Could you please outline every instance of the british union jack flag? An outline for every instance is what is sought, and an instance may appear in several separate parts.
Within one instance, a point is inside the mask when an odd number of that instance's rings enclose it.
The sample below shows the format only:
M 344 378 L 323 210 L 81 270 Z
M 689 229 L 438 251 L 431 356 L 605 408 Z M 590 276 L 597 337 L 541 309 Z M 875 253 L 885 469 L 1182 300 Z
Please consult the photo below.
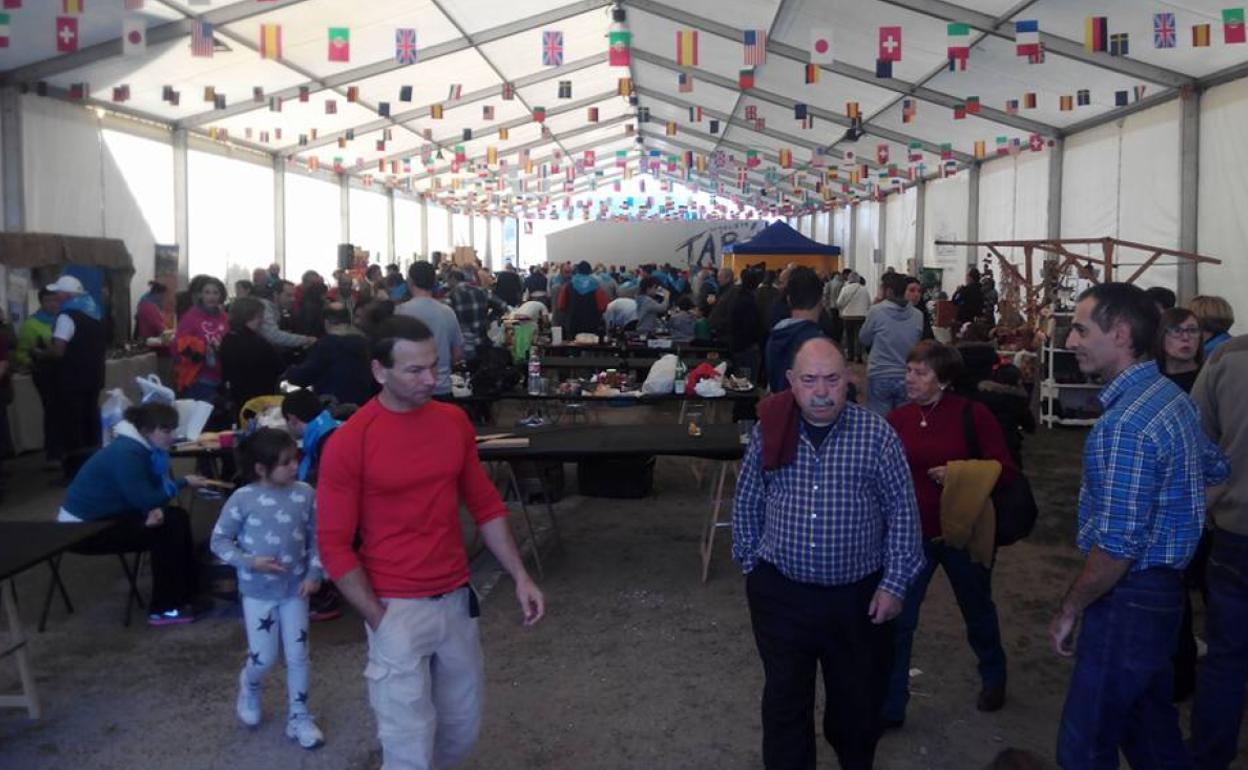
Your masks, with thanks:
M 416 32 L 415 28 L 398 28 L 396 32 L 396 60 L 398 64 L 405 65 L 416 63 L 418 58 Z
M 1154 41 L 1154 48 L 1175 48 L 1177 44 L 1177 35 L 1175 14 L 1171 12 L 1155 13 L 1153 21 Z
M 563 33 L 560 31 L 548 31 L 543 31 L 542 60 L 543 66 L 562 66 L 564 59 L 564 50 Z

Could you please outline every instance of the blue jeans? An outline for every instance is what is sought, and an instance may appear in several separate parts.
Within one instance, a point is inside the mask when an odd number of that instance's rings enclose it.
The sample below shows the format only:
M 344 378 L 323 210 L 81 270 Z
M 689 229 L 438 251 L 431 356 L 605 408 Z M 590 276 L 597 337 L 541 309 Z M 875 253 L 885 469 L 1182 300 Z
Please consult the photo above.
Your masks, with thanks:
M 1236 759 L 1240 726 L 1245 704 L 1245 685 L 1248 681 L 1248 545 L 1248 537 L 1214 529 L 1212 536 L 1212 546 L 1207 567 L 1208 609 L 1206 625 L 1208 653 L 1199 667 L 1195 702 L 1192 715 L 1192 748 L 1196 767 L 1200 770 L 1224 770 Z
M 967 551 L 949 546 L 942 542 L 924 540 L 925 565 L 907 592 L 902 611 L 897 620 L 894 663 L 889 685 L 889 694 L 884 706 L 884 719 L 889 722 L 903 722 L 909 697 L 908 682 L 914 635 L 918 625 L 922 603 L 937 566 L 942 566 L 953 590 L 966 625 L 968 640 L 977 657 L 979 674 L 984 688 L 1005 686 L 1007 674 L 1006 658 L 1001 641 L 997 611 L 992 597 L 990 568 L 972 562 Z
M 905 388 L 904 375 L 891 377 L 869 374 L 867 385 L 867 407 L 878 414 L 884 416 L 894 409 L 907 403 L 908 399 Z
M 1120 748 L 1134 770 L 1188 770 L 1193 766 L 1180 732 L 1177 711 L 1171 700 L 1173 683 L 1172 662 L 1183 611 L 1182 570 L 1161 567 L 1129 573 L 1112 590 L 1085 610 L 1077 645 L 1075 665 L 1059 728 L 1057 758 L 1063 770 L 1112 770 L 1118 768 Z

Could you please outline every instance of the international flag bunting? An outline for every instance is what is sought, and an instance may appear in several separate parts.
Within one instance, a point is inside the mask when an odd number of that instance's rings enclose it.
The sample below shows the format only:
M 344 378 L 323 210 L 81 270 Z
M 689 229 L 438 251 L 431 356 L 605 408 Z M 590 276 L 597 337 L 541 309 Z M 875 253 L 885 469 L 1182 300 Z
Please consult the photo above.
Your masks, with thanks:
M 752 149 L 747 151 L 746 158 L 746 165 L 750 168 L 756 168 L 761 162 L 758 151 Z
M 260 24 L 260 52 L 262 59 L 279 59 L 282 55 L 282 26 L 277 24 Z
M 532 110 L 532 117 L 535 122 L 544 123 L 546 119 L 546 111 L 545 107 L 539 106 L 535 106 Z
M 969 114 L 979 114 L 981 105 L 980 98 L 977 96 L 967 96 L 965 102 L 966 112 Z
M 703 118 L 703 108 L 700 106 L 690 106 L 688 109 L 689 115 L 689 119 L 691 122 L 700 123 Z
M 1078 106 L 1090 106 L 1090 89 L 1078 89 L 1076 95 L 1076 102 Z
M 881 26 L 879 30 L 879 41 L 877 61 L 886 61 L 890 62 L 902 60 L 902 28 L 898 26 Z
M 1031 57 L 1040 53 L 1041 49 L 1039 21 L 1034 20 L 1022 20 L 1015 22 L 1015 33 L 1016 55 L 1021 56 Z
M 84 11 L 84 0 L 62 0 L 62 12 L 67 15 L 81 15 Z
M 436 120 L 442 120 L 444 116 L 444 106 L 441 104 L 435 104 L 430 106 L 430 118 Z
M 650 120 L 650 111 L 649 107 L 639 107 L 637 111 L 637 117 L 639 122 L 644 123 L 648 123 Z
M 689 93 L 693 91 L 693 76 L 689 73 L 681 72 L 677 74 L 678 86 L 678 92 L 683 93 Z
M 399 96 L 399 100 L 403 102 L 411 102 L 413 97 L 413 87 L 409 85 L 404 85 L 400 87 Z
M 205 86 L 203 90 L 203 101 L 210 103 L 215 102 L 216 98 L 216 90 L 214 86 Z
M 557 98 L 564 99 L 570 99 L 572 96 L 572 80 L 559 80 L 558 87 Z
M 504 82 L 502 86 L 501 97 L 504 100 L 514 100 L 515 96 L 515 87 L 513 83 L 509 82 Z
M 482 108 L 482 120 L 487 121 L 493 121 L 495 118 L 495 108 L 491 105 L 484 105 Z
M 788 148 L 780 148 L 778 158 L 780 167 L 784 169 L 788 169 L 792 167 L 792 150 Z
M 1198 24 L 1192 26 L 1192 47 L 1206 47 L 1210 46 L 1211 34 L 1211 24 Z
M 347 91 L 347 101 L 350 103 L 357 103 L 359 99 L 359 86 L 348 86 Z
M 216 94 L 214 100 L 214 108 L 217 110 L 223 110 L 227 108 L 226 94 Z
M 876 161 L 877 165 L 887 165 L 889 161 L 890 152 L 888 144 L 877 144 L 876 153 Z
M 1092 52 L 1107 52 L 1109 43 L 1108 22 L 1107 17 L 1099 16 L 1091 16 L 1085 20 L 1085 50 Z
M 266 100 L 263 87 L 259 86 L 253 86 L 253 103 L 260 104 L 264 104 Z
M 698 66 L 698 30 L 676 30 L 676 61 L 678 66 L 694 67 Z
M 851 120 L 857 120 L 861 118 L 861 114 L 859 104 L 858 102 L 846 102 L 846 115 Z
M 633 92 L 633 82 L 631 78 L 626 77 L 618 79 L 617 90 L 618 95 L 626 97 L 631 96 Z
M 749 29 L 743 31 L 743 46 L 744 50 L 743 63 L 748 66 L 758 66 L 766 63 L 767 32 L 761 29 Z
M 545 30 L 542 35 L 541 61 L 543 66 L 555 67 L 564 64 L 564 40 L 562 31 L 552 30 Z
M 814 64 L 807 64 L 805 67 L 805 84 L 811 84 L 818 83 L 820 79 L 821 66 Z
M 953 106 L 953 120 L 962 120 L 966 118 L 967 114 L 967 106 L 963 103 L 955 103 Z
M 1115 93 L 1115 106 L 1127 106 L 1129 103 L 1129 99 L 1130 93 L 1126 90 L 1117 90 Z
M 813 64 L 834 64 L 833 32 L 831 28 L 821 27 L 811 28 L 810 51 L 809 61 Z
M 1245 13 L 1243 7 L 1224 9 L 1222 13 L 1222 19 L 1224 30 L 1224 44 L 1244 44 L 1247 40 L 1245 28 Z
M 595 107 L 589 107 L 587 110 L 587 122 L 592 123 L 599 123 L 599 108 Z
M 395 61 L 400 65 L 406 65 L 415 64 L 418 60 L 417 34 L 415 28 L 397 28 L 395 32 Z
M 498 129 L 498 139 L 501 141 L 507 141 L 509 138 L 509 128 L 504 126 Z
M 123 22 L 123 56 L 134 56 L 141 55 L 146 52 L 147 44 L 147 26 L 146 19 L 141 16 L 128 16 Z
M 162 100 L 170 103 L 174 105 L 178 104 L 180 100 L 180 93 L 175 91 L 173 87 L 167 85 L 162 87 Z M 46 88 L 44 90 L 46 93 Z
M 893 63 L 891 60 L 879 59 L 876 62 L 875 76 L 878 78 L 888 79 L 893 77 L 892 67 Z
M 805 120 L 808 116 L 808 105 L 804 103 L 796 103 L 794 106 L 794 119 L 800 121 Z
M 380 102 L 377 109 L 380 116 L 385 117 L 389 117 L 391 111 L 389 102 Z
M 332 99 L 327 99 L 324 104 L 324 108 L 325 114 L 337 114 L 337 104 L 336 100 Z
M 112 101 L 116 103 L 124 103 L 130 99 L 130 89 L 129 85 L 122 85 L 113 87 L 112 96 Z
M 1129 56 L 1129 33 L 1115 33 L 1110 35 L 1109 52 L 1111 56 Z
M 78 82 L 71 84 L 69 88 L 69 95 L 72 100 L 85 100 L 89 98 L 90 94 L 90 87 L 88 83 Z
M 192 23 L 191 44 L 192 57 L 213 57 L 214 47 L 213 24 L 196 18 Z
M 56 19 L 55 29 L 56 39 L 56 50 L 61 53 L 70 53 L 78 50 L 78 19 L 71 16 L 61 16 Z
M 1071 111 L 1073 108 L 1073 97 L 1070 95 L 1061 95 L 1059 98 L 1060 111 Z
M 922 148 L 923 146 L 921 141 L 912 141 L 909 145 L 908 162 L 913 163 L 917 163 L 922 162 L 923 158 Z
M 1039 152 L 1043 150 L 1044 146 L 1044 139 L 1042 135 L 1038 133 L 1034 133 L 1030 135 L 1028 145 L 1029 150 L 1035 152 Z
M 124 8 L 127 10 L 143 10 L 145 5 L 145 0 L 124 0 Z M 4 7 L 8 7 L 8 3 L 6 2 Z M 19 6 L 20 4 L 20 0 L 18 0 Z
M 461 133 L 463 141 L 467 142 L 472 140 L 473 136 L 473 130 L 470 128 L 464 128 Z
M 911 123 L 917 114 L 917 100 L 908 98 L 903 100 L 902 105 L 902 115 L 903 123 Z
M 708 124 L 708 129 L 710 134 L 715 135 L 719 134 L 720 121 L 716 119 L 711 119 Z
M 951 69 L 956 68 L 965 71 L 969 57 L 970 25 L 963 23 L 952 22 L 947 24 L 947 55 Z
M 744 90 L 755 88 L 755 71 L 751 68 L 740 69 L 739 76 L 739 89 Z
M 453 83 L 448 86 L 448 94 L 447 101 L 458 101 L 462 96 L 462 84 Z
M 1177 33 L 1176 18 L 1173 12 L 1154 13 L 1153 20 L 1154 48 L 1175 48 L 1177 44 Z
M 678 126 L 676 121 L 667 121 L 665 128 L 665 132 L 666 136 L 676 136 L 678 131 Z
M 1037 105 L 1037 94 L 1034 92 L 1027 92 L 1024 94 L 1023 105 L 1025 109 L 1035 109 Z
M 754 130 L 758 132 L 763 132 L 766 127 L 766 123 L 765 118 L 760 117 L 754 120 L 753 125 Z
M 336 62 L 350 62 L 350 29 L 343 27 L 330 27 L 328 31 L 328 60 Z
M 752 121 L 757 120 L 758 116 L 757 109 L 758 111 L 757 105 L 746 105 L 744 111 L 744 116 L 747 121 Z
M 1143 98 L 1146 90 L 1146 86 L 1142 85 L 1136 85 L 1133 88 L 1134 101 L 1138 101 Z
M 996 137 L 995 144 L 996 142 L 996 154 L 1000 156 L 1009 154 L 1010 146 L 1008 136 L 1001 135 Z
M 618 67 L 627 67 L 631 65 L 631 33 L 623 24 L 615 23 L 609 28 L 608 36 L 609 66 Z

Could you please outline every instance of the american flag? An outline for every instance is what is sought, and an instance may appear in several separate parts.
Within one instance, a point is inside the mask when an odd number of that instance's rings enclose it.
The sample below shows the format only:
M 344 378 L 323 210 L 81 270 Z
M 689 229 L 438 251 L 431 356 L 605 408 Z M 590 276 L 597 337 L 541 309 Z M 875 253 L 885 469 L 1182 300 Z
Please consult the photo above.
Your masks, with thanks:
M 415 28 L 398 28 L 396 32 L 395 42 L 396 46 L 395 56 L 397 64 L 408 65 L 416 63 L 418 59 L 418 54 L 416 32 Z
M 766 63 L 766 32 L 762 30 L 745 30 L 743 39 L 744 47 L 744 64 L 748 66 L 757 66 Z
M 543 31 L 542 60 L 543 66 L 559 66 L 563 65 L 564 55 L 563 33 L 560 31 L 549 31 Z
M 192 56 L 203 57 L 212 57 L 214 48 L 213 24 L 197 19 L 192 23 Z
M 1155 13 L 1153 21 L 1154 41 L 1155 48 L 1175 48 L 1177 44 L 1177 31 L 1175 14 L 1171 12 Z

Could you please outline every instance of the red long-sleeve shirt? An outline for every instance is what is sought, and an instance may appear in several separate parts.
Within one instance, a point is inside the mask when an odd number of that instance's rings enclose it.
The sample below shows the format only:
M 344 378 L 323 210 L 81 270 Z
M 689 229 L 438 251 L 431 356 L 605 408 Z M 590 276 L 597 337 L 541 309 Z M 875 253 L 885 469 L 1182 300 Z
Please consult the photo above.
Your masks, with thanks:
M 942 488 L 928 477 L 928 470 L 955 460 L 973 459 L 965 438 L 963 410 L 968 403 L 972 404 L 972 418 L 982 457 L 977 459 L 997 460 L 1003 466 L 998 485 L 1012 482 L 1016 471 L 999 423 L 985 406 L 949 392 L 933 407 L 921 407 L 913 402 L 888 413 L 887 419 L 901 439 L 910 468 L 917 499 L 924 539 L 941 536 L 940 505 Z M 924 416 L 927 423 L 926 427 L 922 426 Z
M 317 497 L 319 546 L 325 571 L 336 580 L 361 565 L 378 597 L 413 598 L 441 594 L 468 583 L 469 573 L 459 518 L 460 502 L 468 509 L 478 527 L 508 512 L 478 461 L 474 430 L 465 414 L 455 406 L 432 401 L 410 412 L 393 412 L 373 398 L 336 431 L 327 444 L 320 464 Z M 363 542 L 357 552 L 352 547 L 357 530 Z

